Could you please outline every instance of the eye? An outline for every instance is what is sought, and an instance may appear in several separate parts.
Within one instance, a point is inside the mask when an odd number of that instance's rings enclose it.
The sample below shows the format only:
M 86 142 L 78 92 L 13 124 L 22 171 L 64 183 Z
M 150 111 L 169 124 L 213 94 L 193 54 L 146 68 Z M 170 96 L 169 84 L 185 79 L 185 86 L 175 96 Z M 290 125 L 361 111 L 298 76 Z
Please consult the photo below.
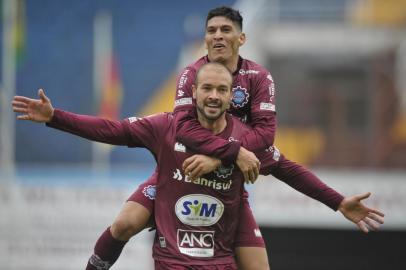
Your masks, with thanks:
M 215 33 L 215 29 L 211 27 L 209 28 L 207 28 L 206 32 L 210 34 L 211 34 Z
M 232 28 L 231 30 L 231 27 L 223 27 L 222 30 L 223 32 L 227 33 L 231 32 Z
M 228 92 L 228 88 L 220 88 L 219 91 L 220 93 L 225 94 Z

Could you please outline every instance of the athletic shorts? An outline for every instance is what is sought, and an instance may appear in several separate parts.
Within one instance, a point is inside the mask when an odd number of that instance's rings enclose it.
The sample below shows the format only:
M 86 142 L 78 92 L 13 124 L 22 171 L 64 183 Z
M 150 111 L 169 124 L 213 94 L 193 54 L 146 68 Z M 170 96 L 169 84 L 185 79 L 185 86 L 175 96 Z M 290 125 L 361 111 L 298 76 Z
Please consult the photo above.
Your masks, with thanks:
M 236 236 L 235 243 L 235 247 L 260 247 L 265 248 L 265 244 L 260 231 L 259 227 L 256 222 L 249 204 L 248 197 L 248 192 L 244 191 L 240 213 L 240 220 Z M 129 197 L 127 201 L 133 201 L 139 203 L 145 207 L 150 211 L 152 216 L 154 212 L 154 203 L 156 192 L 157 176 L 157 172 L 156 170 L 152 176 L 146 181 L 140 185 L 136 191 Z
M 155 260 L 155 270 L 236 270 L 238 269 L 236 265 L 237 264 L 231 263 L 232 264 L 211 265 L 183 265 L 167 262 L 159 261 Z

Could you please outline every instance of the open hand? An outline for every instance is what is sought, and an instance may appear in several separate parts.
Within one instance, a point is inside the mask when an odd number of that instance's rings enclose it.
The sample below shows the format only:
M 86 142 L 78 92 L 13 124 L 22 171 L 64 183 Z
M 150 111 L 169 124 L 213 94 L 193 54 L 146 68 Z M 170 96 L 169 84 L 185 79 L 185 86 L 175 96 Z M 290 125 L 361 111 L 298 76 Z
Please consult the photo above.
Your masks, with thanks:
M 375 230 L 379 229 L 379 225 L 384 223 L 384 213 L 376 209 L 365 206 L 361 201 L 369 197 L 372 193 L 367 193 L 353 196 L 344 198 L 344 199 L 339 206 L 338 210 L 349 220 L 357 225 L 360 230 L 368 234 L 369 229 Z
M 22 114 L 17 116 L 17 120 L 28 120 L 42 123 L 51 121 L 53 114 L 54 110 L 51 103 L 49 98 L 47 97 L 42 89 L 39 89 L 38 92 L 39 99 L 32 99 L 27 97 L 21 96 L 14 96 L 12 103 L 13 112 L 22 113 Z

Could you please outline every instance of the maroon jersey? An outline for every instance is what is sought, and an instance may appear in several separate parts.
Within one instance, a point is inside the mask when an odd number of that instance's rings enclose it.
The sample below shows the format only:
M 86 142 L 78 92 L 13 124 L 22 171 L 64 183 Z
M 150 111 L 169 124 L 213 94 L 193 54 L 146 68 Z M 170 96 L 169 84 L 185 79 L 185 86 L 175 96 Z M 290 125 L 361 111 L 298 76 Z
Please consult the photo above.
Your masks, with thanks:
M 164 113 L 143 118 L 131 117 L 123 121 L 113 121 L 55 110 L 53 119 L 48 125 L 93 140 L 119 145 L 126 145 L 130 147 L 144 147 L 149 149 L 153 154 L 158 164 L 156 194 L 149 190 L 151 196 L 156 195 L 155 206 L 156 234 L 153 251 L 153 255 L 156 260 L 188 265 L 211 265 L 234 263 L 233 245 L 239 219 L 241 200 L 243 189 L 243 176 L 236 165 L 222 166 L 213 172 L 194 180 L 189 179 L 182 170 L 183 161 L 194 153 L 176 140 L 176 130 L 173 114 L 169 113 Z M 223 133 L 216 135 L 226 140 L 238 140 L 248 132 L 249 128 L 237 119 L 227 115 L 227 126 Z M 278 166 L 278 160 L 282 160 L 279 152 L 272 150 L 263 150 L 258 155 L 261 160 L 261 174 L 267 175 Z
M 189 179 L 183 172 L 182 167 L 184 160 L 195 153 L 176 140 L 176 129 L 174 122 L 173 114 L 161 114 L 150 117 L 142 118 L 130 118 L 127 123 L 128 146 L 145 146 L 153 152 L 158 164 L 158 179 L 156 189 L 155 211 L 156 233 L 153 251 L 153 257 L 157 260 L 189 265 L 213 265 L 230 263 L 234 262 L 233 246 L 239 218 L 239 212 L 243 187 L 243 175 L 235 165 L 223 166 L 211 173 L 194 180 Z M 237 119 L 227 116 L 227 128 L 218 136 L 227 140 L 238 140 L 250 130 Z M 267 174 L 276 166 L 279 156 L 264 150 L 263 154 L 261 174 Z
M 249 150 L 254 152 L 259 151 L 273 145 L 274 137 L 276 128 L 275 109 L 275 88 L 273 79 L 270 73 L 263 67 L 253 62 L 240 57 L 237 69 L 233 74 L 233 96 L 229 112 L 240 119 L 242 122 L 250 124 L 253 128 L 241 140 L 241 144 Z M 176 113 L 177 138 L 181 142 L 200 153 L 219 158 L 226 164 L 233 163 L 238 153 L 240 143 L 236 142 L 229 142 L 220 138 L 216 137 L 208 131 L 201 127 L 195 116 L 194 102 L 192 98 L 192 89 L 197 71 L 201 66 L 209 61 L 207 56 L 205 56 L 183 70 L 178 78 L 174 112 Z

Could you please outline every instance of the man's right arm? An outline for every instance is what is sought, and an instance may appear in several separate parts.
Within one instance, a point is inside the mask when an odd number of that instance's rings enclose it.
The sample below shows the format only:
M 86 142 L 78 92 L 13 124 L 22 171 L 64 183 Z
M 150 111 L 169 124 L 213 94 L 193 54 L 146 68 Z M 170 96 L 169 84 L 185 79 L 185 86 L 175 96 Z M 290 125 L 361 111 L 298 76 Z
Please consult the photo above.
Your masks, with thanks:
M 93 116 L 76 114 L 55 109 L 54 114 L 51 121 L 46 124 L 47 126 L 68 132 L 81 137 L 94 141 L 115 145 L 125 145 L 129 147 L 143 147 L 148 149 L 155 153 L 158 151 L 159 147 L 159 130 L 164 130 L 166 121 L 165 120 L 166 115 L 162 114 L 142 118 L 132 117 L 121 121 L 105 119 Z
M 115 145 L 128 145 L 128 137 L 123 122 L 104 119 L 98 117 L 86 115 L 81 115 L 56 109 L 55 108 L 52 120 L 46 123 L 47 126 L 60 130 L 94 141 Z
M 156 138 L 161 127 L 165 129 L 165 126 L 168 122 L 165 114 L 142 118 L 131 117 L 122 121 L 115 121 L 87 115 L 81 115 L 63 111 L 58 109 L 54 109 L 49 98 L 45 94 L 41 88 L 38 92 L 39 99 L 33 99 L 22 96 L 14 96 L 12 103 L 13 111 L 21 114 L 17 116 L 17 120 L 27 120 L 39 123 L 46 123 L 46 125 L 93 141 L 116 145 L 126 145 L 130 147 L 145 147 L 154 152 L 157 151 L 159 139 Z

